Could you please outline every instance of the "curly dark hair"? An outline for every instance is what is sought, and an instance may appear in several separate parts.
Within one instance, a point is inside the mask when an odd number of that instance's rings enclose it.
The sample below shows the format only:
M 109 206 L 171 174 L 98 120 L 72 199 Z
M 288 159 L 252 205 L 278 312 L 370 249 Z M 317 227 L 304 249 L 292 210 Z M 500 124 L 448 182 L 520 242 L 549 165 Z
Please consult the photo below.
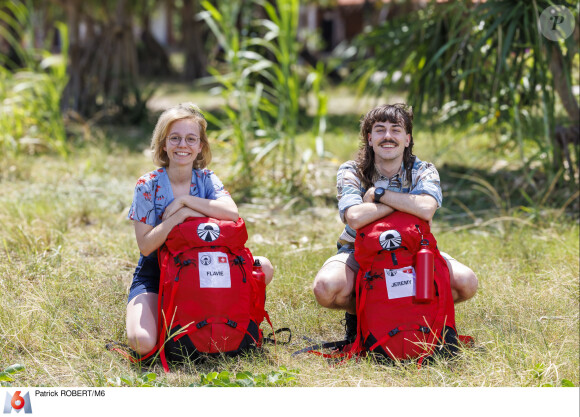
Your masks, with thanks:
M 375 173 L 374 149 L 368 144 L 368 136 L 376 122 L 381 122 L 398 123 L 404 126 L 406 133 L 410 135 L 410 141 L 409 146 L 405 148 L 403 156 L 404 166 L 407 172 L 407 178 L 410 178 L 411 171 L 415 157 L 412 152 L 413 144 L 413 137 L 412 133 L 413 123 L 413 112 L 411 107 L 403 103 L 388 105 L 382 105 L 374 108 L 361 118 L 360 125 L 360 147 L 356 158 L 357 171 L 363 186 L 366 190 L 373 185 L 373 177 Z

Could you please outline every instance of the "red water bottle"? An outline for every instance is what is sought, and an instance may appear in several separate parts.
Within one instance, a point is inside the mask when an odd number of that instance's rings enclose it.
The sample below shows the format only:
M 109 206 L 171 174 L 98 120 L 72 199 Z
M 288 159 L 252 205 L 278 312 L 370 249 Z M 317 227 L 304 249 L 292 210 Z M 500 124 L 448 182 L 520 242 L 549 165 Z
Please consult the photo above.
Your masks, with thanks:
M 252 270 L 253 277 L 259 282 L 263 283 L 265 286 L 265 274 L 263 271 L 262 265 L 258 259 L 255 259 Z
M 429 246 L 428 240 L 422 238 L 421 243 L 421 248 L 417 253 L 415 269 L 416 275 L 416 288 L 415 303 L 429 303 L 435 298 L 434 277 L 434 255 Z
M 258 288 L 258 293 L 256 299 L 257 304 L 258 308 L 264 309 L 266 298 L 266 287 L 265 274 L 263 271 L 262 265 L 258 259 L 255 259 L 252 269 L 252 274 L 254 279 L 259 283 Z

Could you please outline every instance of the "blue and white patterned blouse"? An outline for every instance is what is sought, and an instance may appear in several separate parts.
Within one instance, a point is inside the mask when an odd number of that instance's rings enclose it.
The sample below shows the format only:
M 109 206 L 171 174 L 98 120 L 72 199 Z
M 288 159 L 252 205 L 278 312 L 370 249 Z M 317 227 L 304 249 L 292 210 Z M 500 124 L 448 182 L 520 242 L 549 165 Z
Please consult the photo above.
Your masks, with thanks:
M 440 178 L 438 172 L 433 164 L 419 160 L 419 158 L 415 158 L 411 173 L 411 181 L 406 176 L 406 171 L 403 165 L 397 174 L 390 178 L 384 177 L 377 173 L 373 179 L 374 185 L 383 187 L 387 190 L 404 193 L 420 195 L 425 194 L 435 197 L 439 208 L 442 203 L 442 193 L 440 185 Z M 363 198 L 367 190 L 362 186 L 362 182 L 358 176 L 355 161 L 347 161 L 340 166 L 337 175 L 337 191 L 338 207 L 341 220 L 346 226 L 339 238 L 339 243 L 344 244 L 354 243 L 356 233 L 347 223 L 345 217 L 345 213 L 348 208 L 363 203 Z
M 142 176 L 137 182 L 133 201 L 128 214 L 128 219 L 139 221 L 154 227 L 161 223 L 164 212 L 166 208 L 174 199 L 172 188 L 165 168 L 160 168 Z M 221 197 L 231 195 L 224 188 L 223 184 L 215 174 L 209 169 L 193 169 L 190 190 L 190 195 L 202 198 L 215 200 Z

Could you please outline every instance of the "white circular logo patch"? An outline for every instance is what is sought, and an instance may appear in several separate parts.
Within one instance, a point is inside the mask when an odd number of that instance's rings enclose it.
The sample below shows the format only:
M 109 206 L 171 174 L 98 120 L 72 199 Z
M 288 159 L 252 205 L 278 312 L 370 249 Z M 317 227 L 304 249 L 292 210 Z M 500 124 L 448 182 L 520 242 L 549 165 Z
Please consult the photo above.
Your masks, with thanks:
M 198 226 L 197 231 L 198 236 L 204 241 L 209 242 L 215 241 L 220 235 L 220 229 L 218 225 L 214 223 L 203 223 Z
M 200 259 L 200 263 L 203 265 L 210 265 L 212 261 L 210 256 L 206 255 L 202 255 Z
M 379 238 L 379 242 L 382 247 L 387 250 L 394 250 L 400 247 L 402 240 L 400 233 L 396 230 L 389 230 L 382 233 Z

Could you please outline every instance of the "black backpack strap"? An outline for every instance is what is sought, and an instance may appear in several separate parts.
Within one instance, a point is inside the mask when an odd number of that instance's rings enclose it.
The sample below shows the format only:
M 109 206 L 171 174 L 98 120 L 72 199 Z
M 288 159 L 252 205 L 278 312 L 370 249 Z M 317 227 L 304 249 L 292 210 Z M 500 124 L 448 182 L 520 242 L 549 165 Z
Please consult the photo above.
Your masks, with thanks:
M 290 328 L 280 328 L 275 331 L 264 337 L 262 342 L 265 343 L 263 344 L 268 343 L 286 345 L 290 343 L 292 335 L 291 330 Z M 288 339 L 285 341 L 277 341 L 279 340 L 274 336 L 283 332 L 287 332 L 288 334 Z
M 352 343 L 346 340 L 340 340 L 342 341 L 324 342 L 310 346 L 294 352 L 291 356 L 296 356 L 303 353 L 307 353 L 317 351 L 321 349 L 335 349 L 339 350 Z M 311 339 L 306 339 L 309 340 Z

